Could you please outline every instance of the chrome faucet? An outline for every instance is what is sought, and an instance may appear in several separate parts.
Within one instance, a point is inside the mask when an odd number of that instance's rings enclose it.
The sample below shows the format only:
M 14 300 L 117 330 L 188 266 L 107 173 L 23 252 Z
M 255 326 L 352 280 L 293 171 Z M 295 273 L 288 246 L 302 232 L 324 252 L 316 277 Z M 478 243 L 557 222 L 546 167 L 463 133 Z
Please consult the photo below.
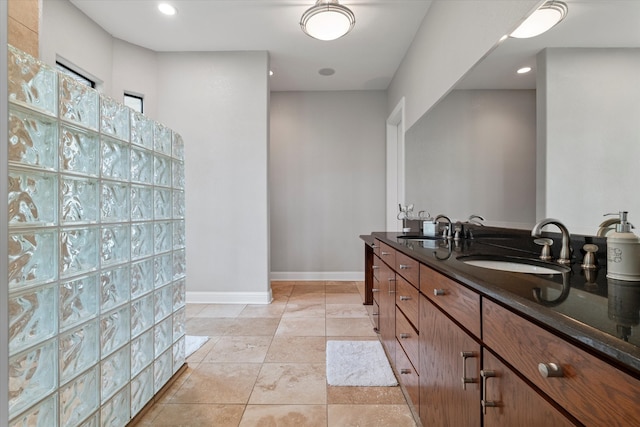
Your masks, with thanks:
M 562 238 L 561 249 L 559 257 L 557 262 L 561 264 L 569 264 L 571 261 L 571 254 L 572 250 L 570 240 L 570 235 L 568 230 L 564 224 L 557 220 L 552 218 L 548 218 L 540 221 L 533 227 L 531 234 L 534 237 L 540 237 L 542 233 L 542 228 L 549 224 L 553 224 L 557 226 L 560 230 L 562 234 Z
M 442 214 L 440 214 L 435 217 L 435 222 L 438 222 L 440 218 L 441 219 L 445 219 L 448 224 L 447 229 L 444 234 L 443 232 L 443 237 L 447 238 L 448 239 L 452 239 L 453 235 L 453 227 L 450 218 Z
M 468 223 L 480 226 L 484 226 L 484 224 L 480 221 L 484 221 L 486 219 L 485 218 L 479 215 L 473 214 L 471 215 L 470 215 L 467 221 Z

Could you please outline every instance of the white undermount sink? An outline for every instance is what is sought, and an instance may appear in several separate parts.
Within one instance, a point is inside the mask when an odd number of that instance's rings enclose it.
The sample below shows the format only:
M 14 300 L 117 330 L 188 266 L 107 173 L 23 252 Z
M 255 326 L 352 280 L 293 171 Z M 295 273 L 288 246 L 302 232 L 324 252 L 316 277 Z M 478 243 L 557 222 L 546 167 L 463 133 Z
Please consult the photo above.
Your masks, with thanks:
M 489 255 L 471 255 L 458 257 L 459 260 L 468 265 L 489 269 L 510 272 L 534 274 L 559 274 L 570 271 L 569 267 L 564 266 L 531 259 Z

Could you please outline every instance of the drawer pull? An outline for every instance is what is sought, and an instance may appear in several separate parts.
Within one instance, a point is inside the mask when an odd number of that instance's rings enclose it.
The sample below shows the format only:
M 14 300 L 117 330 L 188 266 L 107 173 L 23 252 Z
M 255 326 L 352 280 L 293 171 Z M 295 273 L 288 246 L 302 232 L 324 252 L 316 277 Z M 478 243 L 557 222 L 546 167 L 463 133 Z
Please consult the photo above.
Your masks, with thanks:
M 481 405 L 483 409 L 483 414 L 486 414 L 486 407 L 499 407 L 499 402 L 487 400 L 487 384 L 488 378 L 496 377 L 497 375 L 495 371 L 491 370 L 480 370 L 480 374 L 482 378 L 482 392 Z
M 400 264 L 399 267 L 401 269 L 409 269 L 412 267 L 409 265 Z
M 563 370 L 561 366 L 555 363 L 539 363 L 538 368 L 541 375 L 546 378 L 553 377 L 563 377 L 564 375 Z
M 478 382 L 477 378 L 473 378 L 467 377 L 466 368 L 466 358 L 475 358 L 477 357 L 475 352 L 467 351 L 462 351 L 460 354 L 462 361 L 463 366 L 462 369 L 462 382 L 463 390 L 466 390 L 466 384 L 472 383 L 476 383 Z
M 380 266 L 375 265 L 371 267 L 373 268 L 371 269 L 374 269 L 375 270 L 380 268 Z
M 402 374 L 411 374 L 411 370 L 409 369 L 401 369 L 400 372 Z
M 396 281 L 396 278 L 394 277 L 388 279 L 389 282 L 393 282 Z
M 379 316 L 379 313 L 375 312 L 374 313 L 373 311 L 372 316 Z
M 372 243 L 371 248 L 376 249 L 380 248 L 379 247 L 378 245 L 373 244 Z
M 410 338 L 410 334 L 406 333 L 401 333 L 400 336 L 401 339 L 406 339 Z
M 409 296 L 400 296 L 400 301 L 407 301 L 411 300 L 411 297 Z
M 390 254 L 389 252 L 381 251 L 381 255 L 384 256 L 390 255 Z
M 374 288 L 372 288 L 372 292 L 380 292 L 380 289 Z
M 434 296 L 441 296 L 445 295 L 445 290 L 443 289 L 434 289 Z

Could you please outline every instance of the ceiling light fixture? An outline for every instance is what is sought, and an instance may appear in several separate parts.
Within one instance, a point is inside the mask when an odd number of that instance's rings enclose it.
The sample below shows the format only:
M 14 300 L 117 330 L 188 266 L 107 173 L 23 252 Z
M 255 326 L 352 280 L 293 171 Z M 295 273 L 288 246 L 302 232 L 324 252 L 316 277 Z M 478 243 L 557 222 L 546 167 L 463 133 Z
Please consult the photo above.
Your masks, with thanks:
M 157 7 L 160 12 L 166 15 L 167 15 L 171 16 L 176 14 L 177 13 L 177 9 L 173 6 L 167 3 L 159 3 Z
M 337 39 L 347 34 L 355 25 L 355 16 L 351 10 L 345 6 L 339 4 L 337 0 L 317 0 L 315 5 L 308 9 L 301 17 L 300 25 L 303 31 L 308 35 L 316 39 L 326 41 Z
M 525 74 L 531 71 L 533 69 L 530 67 L 528 65 L 517 70 L 517 74 Z
M 556 25 L 564 19 L 568 12 L 568 8 L 567 4 L 561 1 L 551 0 L 546 2 L 529 16 L 518 28 L 510 34 L 511 37 L 518 38 L 528 38 L 537 36 L 547 31 Z

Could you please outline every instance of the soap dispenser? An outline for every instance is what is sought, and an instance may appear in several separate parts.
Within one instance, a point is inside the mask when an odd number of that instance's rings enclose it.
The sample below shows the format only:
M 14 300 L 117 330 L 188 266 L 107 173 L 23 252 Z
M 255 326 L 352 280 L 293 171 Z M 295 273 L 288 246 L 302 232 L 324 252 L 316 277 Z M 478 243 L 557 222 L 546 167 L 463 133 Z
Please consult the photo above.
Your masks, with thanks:
M 631 230 L 631 225 L 627 221 L 628 211 L 621 211 L 617 214 L 605 214 L 608 215 L 619 215 L 619 222 L 616 227 L 616 231 L 607 234 L 607 278 L 628 281 L 640 281 L 640 240 Z

